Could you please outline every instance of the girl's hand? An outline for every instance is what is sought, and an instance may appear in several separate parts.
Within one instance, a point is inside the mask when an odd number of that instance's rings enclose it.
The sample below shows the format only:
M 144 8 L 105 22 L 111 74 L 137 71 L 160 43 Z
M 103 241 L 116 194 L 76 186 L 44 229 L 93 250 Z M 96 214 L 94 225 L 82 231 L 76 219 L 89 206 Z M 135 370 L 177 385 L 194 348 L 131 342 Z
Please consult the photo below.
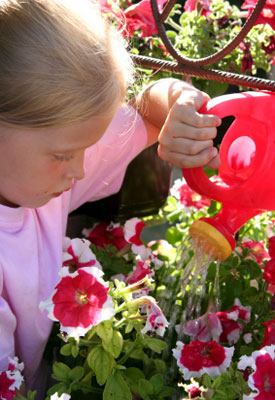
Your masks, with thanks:
M 201 114 L 198 111 L 205 102 L 209 101 L 209 97 L 206 93 L 202 92 L 191 86 L 186 87 L 180 88 L 173 94 L 173 98 L 170 110 L 158 138 L 159 143 L 158 152 L 159 156 L 164 160 L 180 168 L 190 168 L 207 165 L 215 169 L 219 167 L 220 161 L 217 149 L 213 145 L 213 140 L 216 136 L 217 132 L 216 127 L 220 125 L 221 121 L 219 117 L 213 115 Z

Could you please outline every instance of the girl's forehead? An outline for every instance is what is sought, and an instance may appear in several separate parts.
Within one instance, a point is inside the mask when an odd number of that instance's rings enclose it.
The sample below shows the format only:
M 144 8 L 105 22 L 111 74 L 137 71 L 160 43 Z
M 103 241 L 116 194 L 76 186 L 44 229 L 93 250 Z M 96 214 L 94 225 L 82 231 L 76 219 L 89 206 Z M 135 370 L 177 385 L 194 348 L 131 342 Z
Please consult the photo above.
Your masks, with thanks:
M 70 151 L 80 149 L 84 149 L 91 146 L 97 142 L 103 135 L 114 116 L 113 114 L 108 114 L 107 116 L 99 117 L 92 117 L 85 121 L 78 121 L 66 126 L 60 127 L 32 128 L 15 128 L 17 129 L 8 128 L 9 132 L 5 132 L 4 136 L 6 137 L 8 141 L 19 144 L 22 142 L 25 146 L 40 146 L 50 150 Z

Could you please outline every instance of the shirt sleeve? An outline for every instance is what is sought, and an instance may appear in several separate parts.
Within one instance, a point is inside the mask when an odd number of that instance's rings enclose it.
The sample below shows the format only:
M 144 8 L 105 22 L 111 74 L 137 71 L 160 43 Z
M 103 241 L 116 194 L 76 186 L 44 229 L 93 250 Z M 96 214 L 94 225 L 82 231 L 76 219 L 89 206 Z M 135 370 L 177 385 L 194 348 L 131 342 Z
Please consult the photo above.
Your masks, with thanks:
M 14 347 L 14 334 L 16 327 L 16 319 L 4 297 L 2 297 L 3 293 L 3 273 L 0 265 L 0 296 L 1 294 L 0 301 L 0 371 L 5 371 L 8 367 L 9 362 L 8 358 L 10 357 L 13 358 L 15 350 Z
M 75 183 L 70 193 L 69 213 L 87 201 L 94 201 L 106 197 L 119 191 L 122 184 L 126 169 L 129 163 L 145 148 L 147 141 L 147 131 L 142 118 L 132 106 L 122 106 L 119 110 L 101 139 L 93 146 L 86 151 L 85 160 L 85 164 L 86 174 L 84 179 Z

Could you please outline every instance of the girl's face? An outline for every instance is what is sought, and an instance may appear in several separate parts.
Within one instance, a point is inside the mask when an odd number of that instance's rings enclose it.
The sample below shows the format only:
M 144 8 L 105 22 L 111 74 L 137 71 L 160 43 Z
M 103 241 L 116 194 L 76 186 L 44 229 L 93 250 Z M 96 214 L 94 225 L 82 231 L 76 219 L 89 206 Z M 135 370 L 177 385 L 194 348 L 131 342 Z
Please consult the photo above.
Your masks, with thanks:
M 103 135 L 114 115 L 113 113 L 106 117 L 94 117 L 84 122 L 78 122 L 66 127 L 32 129 L 28 128 L 16 129 L 9 127 L 0 127 L 0 204 L 12 207 L 22 206 L 32 208 L 41 207 L 53 198 L 58 196 L 63 192 L 70 189 L 75 179 L 80 180 L 85 176 L 84 163 L 84 154 L 86 149 L 96 143 Z

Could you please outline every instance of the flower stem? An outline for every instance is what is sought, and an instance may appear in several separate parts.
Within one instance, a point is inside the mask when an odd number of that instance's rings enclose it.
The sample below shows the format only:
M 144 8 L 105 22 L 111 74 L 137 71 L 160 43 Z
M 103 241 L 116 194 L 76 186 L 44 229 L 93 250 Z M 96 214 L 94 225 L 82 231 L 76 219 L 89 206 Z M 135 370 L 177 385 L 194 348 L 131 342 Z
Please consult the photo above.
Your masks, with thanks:
M 180 25 L 179 25 L 174 21 L 173 21 L 170 17 L 167 21 L 168 24 L 175 29 L 180 32 L 182 28 Z
M 117 361 L 117 364 L 124 364 L 125 362 L 135 350 L 140 343 L 142 338 L 140 334 L 137 334 L 135 341 L 131 347 L 120 360 Z

